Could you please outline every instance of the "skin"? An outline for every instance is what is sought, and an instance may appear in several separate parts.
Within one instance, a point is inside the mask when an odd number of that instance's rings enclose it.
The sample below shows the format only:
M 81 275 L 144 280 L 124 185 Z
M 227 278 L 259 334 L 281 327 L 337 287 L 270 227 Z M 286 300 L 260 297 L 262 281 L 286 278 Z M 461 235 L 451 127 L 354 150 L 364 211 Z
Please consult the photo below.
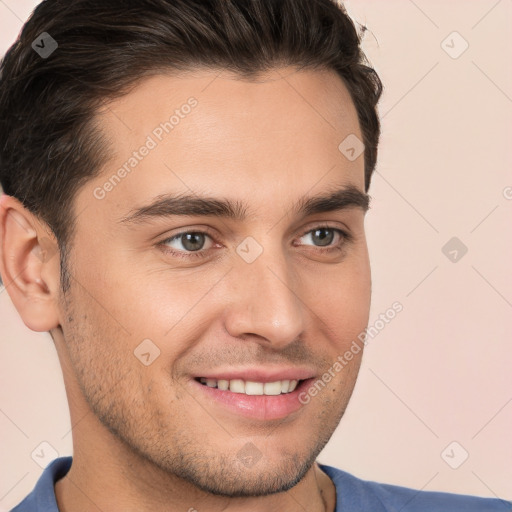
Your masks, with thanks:
M 367 326 L 370 306 L 371 276 L 364 226 L 365 211 L 357 207 L 304 217 L 291 214 L 292 205 L 301 195 L 313 196 L 352 184 L 364 193 L 364 156 L 350 162 L 337 148 L 350 133 L 362 138 L 354 105 L 341 79 L 331 71 L 298 71 L 292 68 L 273 69 L 255 84 L 230 75 L 197 70 L 177 77 L 163 74 L 145 79 L 127 95 L 114 101 L 97 114 L 99 125 L 111 142 L 113 155 L 98 177 L 83 185 L 75 197 L 76 230 L 68 263 L 71 287 L 65 296 L 61 295 L 56 241 L 46 225 L 11 197 L 3 196 L 0 209 L 1 273 L 14 305 L 30 330 L 51 332 L 62 367 L 73 428 L 73 463 L 69 473 L 54 486 L 60 511 L 252 511 L 334 511 L 336 497 L 334 484 L 314 461 L 342 418 L 356 381 L 362 350 L 305 407 L 281 420 L 263 421 L 239 416 L 206 399 L 190 381 L 209 370 L 249 366 L 308 366 L 320 377 Z M 253 213 L 242 222 L 213 216 L 191 217 L 174 216 L 128 225 L 119 222 L 135 207 L 145 205 L 158 195 L 174 191 L 243 201 Z M 144 142 L 148 134 L 192 95 L 199 103 L 103 200 L 93 194 Z M 199 231 L 209 227 L 212 238 L 205 237 L 203 257 L 194 258 L 178 239 L 166 246 L 188 256 L 167 255 L 157 243 L 179 233 Z M 334 238 L 331 247 L 341 245 L 344 249 L 326 254 L 310 232 L 327 224 L 352 234 L 351 242 Z M 263 253 L 250 265 L 237 254 L 236 247 L 249 235 L 263 247 Z M 147 367 L 132 353 L 142 340 L 150 338 L 161 354 Z M 251 469 L 244 466 L 236 454 L 251 442 L 263 455 Z

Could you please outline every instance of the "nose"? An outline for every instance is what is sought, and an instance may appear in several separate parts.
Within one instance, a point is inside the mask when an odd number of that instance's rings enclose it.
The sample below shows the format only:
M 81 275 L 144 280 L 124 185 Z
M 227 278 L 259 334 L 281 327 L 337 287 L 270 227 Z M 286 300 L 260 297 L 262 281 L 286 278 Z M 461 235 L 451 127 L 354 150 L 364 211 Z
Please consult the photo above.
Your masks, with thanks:
M 240 338 L 255 337 L 258 341 L 280 349 L 296 340 L 303 331 L 305 323 L 306 308 L 297 286 L 300 281 L 296 275 L 295 269 L 291 268 L 282 254 L 274 255 L 264 252 L 258 259 L 250 264 L 243 261 L 238 261 L 229 278 L 229 306 L 224 308 L 225 326 L 231 336 Z

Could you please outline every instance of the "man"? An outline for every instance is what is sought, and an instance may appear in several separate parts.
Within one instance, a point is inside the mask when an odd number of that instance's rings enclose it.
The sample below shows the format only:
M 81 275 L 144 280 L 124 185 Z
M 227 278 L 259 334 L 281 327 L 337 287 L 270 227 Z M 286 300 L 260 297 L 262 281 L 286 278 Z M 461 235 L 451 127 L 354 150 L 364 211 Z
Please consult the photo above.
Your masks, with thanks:
M 335 365 L 338 354 L 347 352 L 369 321 L 371 278 L 364 223 L 380 133 L 376 107 L 381 91 L 380 79 L 365 63 L 355 28 L 345 12 L 331 0 L 76 0 L 46 0 L 37 8 L 2 63 L 0 102 L 0 178 L 4 192 L 0 204 L 0 272 L 14 305 L 29 329 L 51 333 L 61 362 L 73 428 L 73 457 L 56 459 L 44 472 L 34 490 L 14 511 L 302 511 L 510 511 L 511 504 L 500 500 L 414 490 L 362 480 L 315 460 L 341 420 L 356 380 L 364 344 L 342 369 Z

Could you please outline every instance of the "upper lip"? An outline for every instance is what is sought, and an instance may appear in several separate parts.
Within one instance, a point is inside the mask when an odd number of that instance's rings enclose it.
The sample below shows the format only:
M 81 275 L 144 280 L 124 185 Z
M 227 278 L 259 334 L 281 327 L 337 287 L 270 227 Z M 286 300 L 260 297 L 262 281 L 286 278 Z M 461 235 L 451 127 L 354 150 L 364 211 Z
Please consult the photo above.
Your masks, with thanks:
M 201 377 L 219 380 L 228 380 L 240 379 L 245 381 L 260 382 L 264 383 L 273 382 L 284 380 L 305 380 L 315 376 L 315 372 L 307 368 L 293 367 L 265 368 L 249 367 L 245 368 L 229 369 L 213 371 L 207 371 L 203 374 L 197 375 L 196 378 L 201 378 Z

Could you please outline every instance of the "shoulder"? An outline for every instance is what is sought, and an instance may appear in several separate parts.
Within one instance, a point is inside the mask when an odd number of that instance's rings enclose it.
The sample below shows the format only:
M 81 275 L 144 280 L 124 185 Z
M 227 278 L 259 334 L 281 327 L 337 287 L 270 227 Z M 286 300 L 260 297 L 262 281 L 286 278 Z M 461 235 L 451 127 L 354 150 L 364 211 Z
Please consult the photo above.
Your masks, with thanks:
M 336 486 L 337 500 L 337 506 L 336 511 L 351 512 L 362 510 L 372 510 L 372 512 L 394 512 L 398 510 L 405 512 L 512 512 L 512 502 L 493 498 L 483 498 L 474 496 L 432 491 L 424 491 L 393 485 L 363 480 L 334 467 L 319 464 L 320 468 L 328 475 Z
M 10 512 L 59 512 L 55 496 L 54 486 L 55 482 L 64 476 L 68 471 L 71 466 L 72 461 L 72 457 L 62 457 L 56 459 L 49 464 L 44 470 L 30 494 L 20 503 Z

